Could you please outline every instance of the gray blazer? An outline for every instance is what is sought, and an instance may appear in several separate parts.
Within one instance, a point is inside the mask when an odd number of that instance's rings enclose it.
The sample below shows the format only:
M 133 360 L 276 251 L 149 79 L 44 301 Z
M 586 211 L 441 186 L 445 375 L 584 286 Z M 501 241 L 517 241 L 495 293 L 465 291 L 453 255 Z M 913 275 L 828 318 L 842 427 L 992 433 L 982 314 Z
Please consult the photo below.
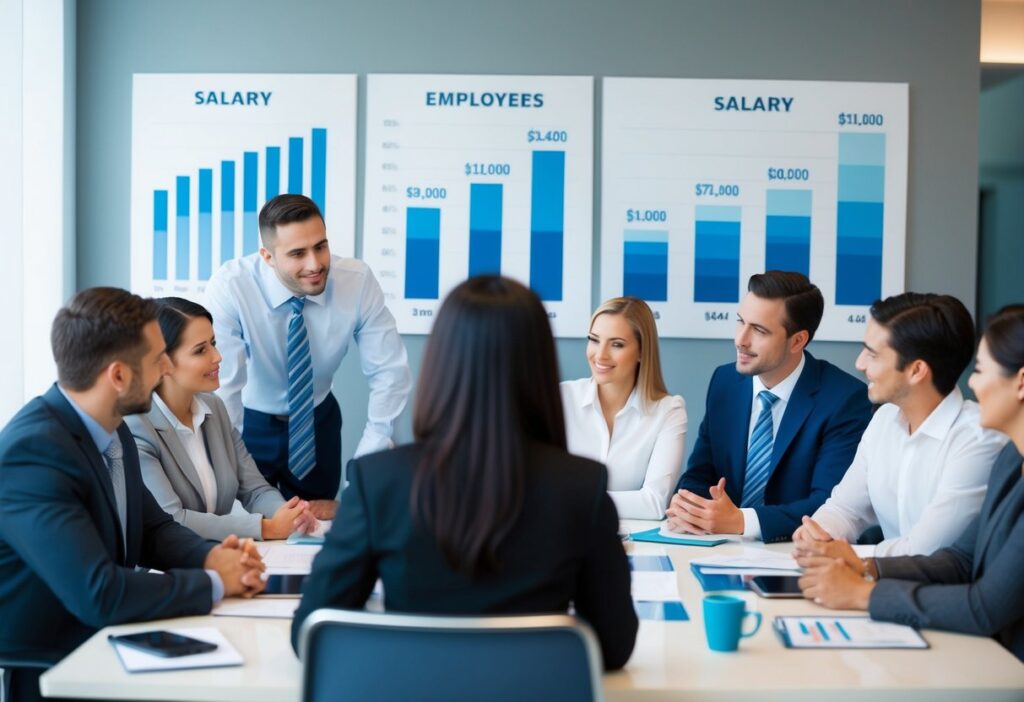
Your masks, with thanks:
M 211 392 L 196 395 L 211 409 L 201 428 L 217 487 L 217 505 L 208 513 L 200 479 L 184 445 L 159 407 L 154 403 L 148 414 L 130 416 L 125 419 L 138 445 L 142 476 L 146 486 L 163 509 L 178 522 L 206 539 L 221 540 L 230 534 L 260 539 L 262 531 L 261 518 L 272 516 L 285 501 L 281 494 L 265 480 L 245 447 L 241 437 L 231 424 L 223 401 Z M 231 512 L 235 498 L 240 501 L 247 513 Z
M 924 627 L 995 637 L 1019 659 L 1024 661 L 1024 510 L 1024 479 L 1022 475 L 1022 457 L 1011 441 L 998 456 L 993 466 L 986 496 L 980 513 L 955 543 L 928 556 L 880 558 L 876 561 L 880 578 L 870 597 L 869 610 L 873 618 Z

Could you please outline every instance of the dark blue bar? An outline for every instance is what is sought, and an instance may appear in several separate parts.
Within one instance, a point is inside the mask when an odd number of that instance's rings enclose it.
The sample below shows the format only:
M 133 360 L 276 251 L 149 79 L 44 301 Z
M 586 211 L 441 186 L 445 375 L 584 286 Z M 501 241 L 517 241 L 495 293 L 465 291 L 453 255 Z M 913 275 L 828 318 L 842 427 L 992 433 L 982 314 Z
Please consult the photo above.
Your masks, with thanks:
M 153 245 L 153 279 L 158 280 L 166 280 L 168 276 L 168 190 L 155 190 L 153 204 L 154 213 L 153 228 L 154 232 Z
M 563 300 L 564 217 L 565 151 L 534 151 L 532 155 L 531 199 L 530 286 L 542 300 L 551 301 Z
M 266 147 L 265 199 L 269 200 L 280 194 L 280 163 L 281 151 L 280 147 Z
M 799 272 L 809 276 L 811 217 L 795 216 L 767 215 L 766 220 L 766 255 L 765 270 L 779 270 Z
M 303 138 L 299 137 L 289 137 L 288 168 L 288 194 L 302 194 L 303 174 Z
M 257 211 L 258 163 L 258 152 L 244 152 L 243 215 L 243 255 L 254 253 L 259 249 L 259 241 Z
M 472 183 L 470 187 L 469 276 L 488 274 L 500 274 L 501 268 L 503 186 L 499 184 Z
M 638 242 L 624 241 L 624 264 L 623 295 L 634 296 L 650 301 L 667 301 L 668 244 L 656 242 Z
M 327 130 L 323 128 L 313 128 L 312 132 L 311 155 L 311 198 L 318 206 L 322 214 L 326 217 L 325 205 L 326 183 L 326 160 Z
M 235 203 L 235 161 L 221 161 L 221 235 L 220 239 L 221 257 L 221 264 L 235 257 L 234 249 Z
M 176 181 L 176 280 L 188 280 L 189 276 L 190 236 L 190 221 L 189 217 L 190 201 L 190 178 L 186 176 L 177 176 Z
M 213 247 L 212 234 L 212 169 L 199 169 L 199 204 L 198 227 L 198 276 L 201 281 L 209 280 L 212 270 L 212 251 Z
M 848 202 L 839 201 L 838 205 L 837 236 L 836 303 L 843 305 L 869 305 L 881 297 L 884 203 Z
M 739 302 L 739 286 L 740 222 L 716 221 L 705 221 L 697 220 L 695 228 L 695 280 L 694 301 L 699 302 Z
M 406 222 L 405 298 L 410 299 L 437 299 L 439 295 L 440 221 L 440 209 L 408 207 Z

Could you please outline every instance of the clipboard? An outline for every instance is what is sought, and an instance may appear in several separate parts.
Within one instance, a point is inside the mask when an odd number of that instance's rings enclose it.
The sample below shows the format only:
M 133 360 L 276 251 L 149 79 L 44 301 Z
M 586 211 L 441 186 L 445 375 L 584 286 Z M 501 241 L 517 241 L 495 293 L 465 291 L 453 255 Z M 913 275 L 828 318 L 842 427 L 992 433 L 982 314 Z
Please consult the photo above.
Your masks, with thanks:
M 928 649 L 929 645 L 917 629 L 905 625 L 876 621 L 867 616 L 781 616 L 774 619 L 772 628 L 786 648 L 807 649 Z

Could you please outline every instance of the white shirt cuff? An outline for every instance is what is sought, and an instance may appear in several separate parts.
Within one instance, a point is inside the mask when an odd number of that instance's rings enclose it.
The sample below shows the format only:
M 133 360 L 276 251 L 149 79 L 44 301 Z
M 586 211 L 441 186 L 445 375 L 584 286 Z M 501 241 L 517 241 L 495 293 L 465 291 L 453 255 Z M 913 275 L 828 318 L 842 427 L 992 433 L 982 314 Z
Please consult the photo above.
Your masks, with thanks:
M 762 534 L 758 517 L 755 509 L 751 508 L 739 508 L 744 518 L 744 530 L 742 535 L 744 539 L 759 540 L 762 538 Z
M 215 606 L 224 598 L 224 586 L 221 577 L 217 571 L 213 570 L 204 570 L 210 578 L 212 587 L 212 605 Z

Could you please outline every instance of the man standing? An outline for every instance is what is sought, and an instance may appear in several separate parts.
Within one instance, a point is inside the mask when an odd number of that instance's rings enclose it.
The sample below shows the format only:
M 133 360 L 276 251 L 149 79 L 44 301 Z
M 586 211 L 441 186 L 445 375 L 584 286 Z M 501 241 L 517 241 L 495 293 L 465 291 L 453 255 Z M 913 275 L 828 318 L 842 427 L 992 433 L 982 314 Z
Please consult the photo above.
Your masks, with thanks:
M 339 488 L 341 471 L 341 412 L 331 391 L 333 377 L 353 340 L 358 343 L 363 371 L 370 386 L 368 421 L 354 455 L 358 456 L 391 447 L 392 425 L 405 406 L 411 383 L 406 352 L 380 287 L 369 268 L 360 260 L 331 257 L 324 220 L 315 202 L 301 195 L 285 194 L 269 200 L 258 215 L 262 247 L 259 253 L 225 263 L 208 283 L 207 296 L 222 361 L 220 391 L 231 418 L 264 476 L 288 498 L 295 495 L 312 500 L 334 500 Z M 322 505 L 312 504 L 317 517 L 326 517 Z
M 737 534 L 767 542 L 787 540 L 803 516 L 821 505 L 846 472 L 872 411 L 863 383 L 825 361 L 817 360 L 805 350 L 820 322 L 825 305 L 821 292 L 801 273 L 772 271 L 752 276 L 737 315 L 736 362 L 718 367 L 710 380 L 705 413 L 688 466 L 681 478 L 667 512 L 671 530 L 689 533 Z
M 0 434 L 0 622 L 0 658 L 42 666 L 60 659 L 99 628 L 118 623 L 207 613 L 224 595 L 250 595 L 264 588 L 259 574 L 263 567 L 255 548 L 231 536 L 218 546 L 202 539 L 166 515 L 143 485 L 135 441 L 122 420 L 125 415 L 149 411 L 151 394 L 165 372 L 167 361 L 154 303 L 117 288 L 92 288 L 79 293 L 56 315 L 51 338 L 59 382 L 23 407 Z M 39 669 L 14 668 L 9 682 L 14 700 L 37 699 Z M 158 574 L 146 572 L 150 567 L 165 572 Z

